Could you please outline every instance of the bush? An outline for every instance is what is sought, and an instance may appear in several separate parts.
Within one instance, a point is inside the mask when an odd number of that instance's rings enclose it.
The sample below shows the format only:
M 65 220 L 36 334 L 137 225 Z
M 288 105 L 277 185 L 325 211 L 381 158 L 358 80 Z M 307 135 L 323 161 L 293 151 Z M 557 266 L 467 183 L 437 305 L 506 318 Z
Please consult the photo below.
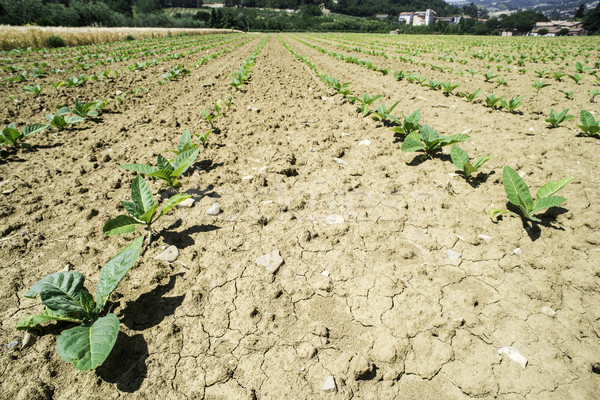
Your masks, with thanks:
M 125 40 L 128 41 L 135 41 L 135 37 L 133 35 L 129 34 L 127 36 L 126 34 Z
M 53 48 L 62 47 L 66 46 L 66 42 L 65 41 L 62 37 L 53 35 L 49 37 L 48 37 L 46 41 L 48 47 Z
M 544 28 L 540 29 L 539 29 L 537 33 L 539 34 L 537 35 L 543 36 L 549 33 L 548 29 Z

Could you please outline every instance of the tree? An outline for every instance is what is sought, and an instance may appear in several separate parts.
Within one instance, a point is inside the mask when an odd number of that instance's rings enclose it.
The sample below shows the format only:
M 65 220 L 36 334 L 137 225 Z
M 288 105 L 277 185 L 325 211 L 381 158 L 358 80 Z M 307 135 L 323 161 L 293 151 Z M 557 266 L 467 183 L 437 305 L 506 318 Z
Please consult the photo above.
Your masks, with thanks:
M 142 14 L 148 14 L 153 12 L 154 11 L 159 10 L 159 1 L 157 0 L 137 0 L 135 4 L 135 9 L 137 13 Z
M 583 18 L 583 27 L 591 33 L 600 33 L 600 3 L 594 8 L 594 9 Z
M 585 15 L 586 7 L 584 3 L 582 3 L 578 8 L 574 16 L 575 19 L 582 19 Z
M 538 35 L 543 36 L 544 36 L 549 33 L 548 29 L 544 28 L 537 30 Z

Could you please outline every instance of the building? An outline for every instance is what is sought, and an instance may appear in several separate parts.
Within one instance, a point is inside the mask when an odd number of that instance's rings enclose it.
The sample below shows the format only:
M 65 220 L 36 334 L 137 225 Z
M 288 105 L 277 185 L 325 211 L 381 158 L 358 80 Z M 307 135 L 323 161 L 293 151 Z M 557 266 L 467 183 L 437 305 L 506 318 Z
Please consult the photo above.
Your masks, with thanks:
M 582 36 L 588 34 L 583 28 L 583 23 L 578 21 L 571 22 L 569 21 L 550 21 L 548 22 L 537 22 L 536 25 L 531 32 L 531 36 L 539 36 L 539 31 L 543 29 L 547 30 L 547 33 L 543 36 L 559 36 L 561 31 L 566 32 L 566 36 Z
M 426 26 L 431 24 L 436 21 L 436 12 L 431 9 L 427 9 L 426 11 L 406 12 L 400 13 L 398 21 L 402 24 L 403 23 L 408 25 L 419 26 Z

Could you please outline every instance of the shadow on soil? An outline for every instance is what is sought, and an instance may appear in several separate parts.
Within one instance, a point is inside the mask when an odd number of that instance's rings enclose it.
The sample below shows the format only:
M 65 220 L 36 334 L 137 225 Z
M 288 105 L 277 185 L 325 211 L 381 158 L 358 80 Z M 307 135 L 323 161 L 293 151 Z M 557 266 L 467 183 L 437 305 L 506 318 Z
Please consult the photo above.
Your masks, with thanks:
M 106 382 L 115 383 L 119 391 L 131 393 L 137 391 L 141 386 L 147 374 L 147 369 L 145 361 L 148 356 L 148 351 L 147 344 L 142 334 L 137 334 L 130 336 L 120 331 L 116 344 L 104 364 L 96 369 L 96 374 Z
M 175 232 L 174 230 L 178 228 L 182 225 L 182 221 L 178 220 L 173 224 L 168 227 L 162 235 L 163 241 L 170 245 L 175 245 L 180 250 L 190 246 L 196 245 L 193 235 L 200 233 L 204 233 L 214 231 L 220 229 L 220 227 L 211 224 L 203 225 L 194 225 L 181 232 Z
M 182 276 L 182 274 L 171 275 L 168 283 L 158 286 L 150 292 L 140 295 L 135 301 L 127 301 L 121 315 L 121 322 L 130 329 L 141 330 L 147 329 L 156 325 L 163 321 L 166 316 L 172 315 L 177 307 L 183 302 L 184 296 L 166 297 L 165 295 L 169 293 L 173 288 L 178 277 Z

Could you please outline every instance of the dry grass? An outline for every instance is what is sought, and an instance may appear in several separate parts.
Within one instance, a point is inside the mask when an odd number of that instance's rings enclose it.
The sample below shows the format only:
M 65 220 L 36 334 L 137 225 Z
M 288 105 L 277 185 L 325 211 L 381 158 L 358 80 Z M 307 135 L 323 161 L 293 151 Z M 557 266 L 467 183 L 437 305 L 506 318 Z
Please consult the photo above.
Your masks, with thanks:
M 126 28 L 68 27 L 11 26 L 6 25 L 0 25 L 0 50 L 9 50 L 17 48 L 38 47 L 46 47 L 49 36 L 58 36 L 62 38 L 68 46 L 86 45 L 107 42 L 111 42 L 124 40 L 127 35 L 131 35 L 137 39 L 162 37 L 167 36 L 176 36 L 186 33 L 191 35 L 195 35 L 238 32 L 238 31 L 226 29 L 196 29 L 174 28 Z

